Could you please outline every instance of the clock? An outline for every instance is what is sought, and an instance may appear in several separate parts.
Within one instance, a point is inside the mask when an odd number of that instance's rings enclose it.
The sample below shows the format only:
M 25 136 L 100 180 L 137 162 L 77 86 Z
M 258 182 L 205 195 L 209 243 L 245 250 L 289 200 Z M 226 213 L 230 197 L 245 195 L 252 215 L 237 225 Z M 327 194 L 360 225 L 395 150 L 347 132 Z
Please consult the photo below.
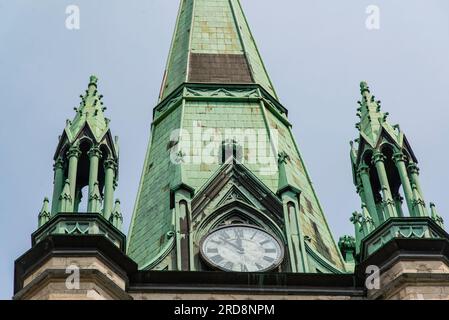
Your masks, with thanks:
M 272 270 L 279 266 L 284 257 L 284 247 L 280 241 L 274 236 L 260 228 L 248 225 L 231 225 L 216 229 L 204 237 L 200 243 L 200 253 L 206 263 L 213 267 L 224 271 L 243 272 L 263 272 Z

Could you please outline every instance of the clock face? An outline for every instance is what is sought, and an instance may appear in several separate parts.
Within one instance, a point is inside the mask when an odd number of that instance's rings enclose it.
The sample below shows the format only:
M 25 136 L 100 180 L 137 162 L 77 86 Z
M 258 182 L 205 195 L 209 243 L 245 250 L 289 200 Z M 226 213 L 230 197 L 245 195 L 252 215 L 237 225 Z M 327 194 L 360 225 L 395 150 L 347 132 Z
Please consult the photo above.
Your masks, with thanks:
M 277 267 L 282 262 L 284 254 L 284 249 L 280 241 L 270 234 L 259 228 L 246 225 L 230 225 L 232 226 L 223 227 L 216 230 L 205 236 L 202 241 L 200 247 L 201 254 L 208 264 L 214 267 L 225 271 L 242 272 L 262 272 L 271 270 Z

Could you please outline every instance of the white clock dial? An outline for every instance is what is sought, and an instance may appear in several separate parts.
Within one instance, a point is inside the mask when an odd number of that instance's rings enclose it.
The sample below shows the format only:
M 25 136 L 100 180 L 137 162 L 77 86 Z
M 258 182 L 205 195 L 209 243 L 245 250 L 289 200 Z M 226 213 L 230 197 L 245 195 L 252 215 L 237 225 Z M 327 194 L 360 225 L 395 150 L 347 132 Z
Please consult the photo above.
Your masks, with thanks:
M 282 262 L 284 254 L 284 249 L 280 241 L 270 234 L 259 228 L 247 225 L 232 225 L 215 230 L 201 240 L 200 250 L 202 255 L 206 262 L 212 266 L 225 271 L 244 272 L 262 272 L 271 270 L 277 267 Z

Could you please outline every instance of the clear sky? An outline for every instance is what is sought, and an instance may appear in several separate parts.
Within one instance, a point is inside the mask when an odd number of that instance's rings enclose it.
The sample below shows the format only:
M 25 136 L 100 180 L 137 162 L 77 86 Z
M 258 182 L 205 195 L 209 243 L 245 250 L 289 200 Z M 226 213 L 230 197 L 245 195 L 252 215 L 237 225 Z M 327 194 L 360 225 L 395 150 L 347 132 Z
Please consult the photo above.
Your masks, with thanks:
M 275 0 L 241 0 L 260 50 L 282 102 L 289 111 L 295 134 L 335 238 L 354 232 L 348 216 L 361 206 L 353 185 L 349 157 L 349 140 L 356 138 L 356 112 L 360 80 L 367 80 L 374 94 L 383 102 L 383 110 L 390 112 L 390 122 L 401 124 L 420 162 L 422 184 L 426 202 L 434 201 L 443 217 L 449 222 L 449 206 L 447 186 L 449 179 L 448 154 L 449 76 L 449 1 L 445 0 Z M 52 158 L 66 119 L 74 116 L 73 106 L 79 106 L 79 95 L 86 89 L 90 74 L 99 76 L 99 90 L 103 95 L 113 134 L 120 136 L 120 182 L 116 194 L 122 201 L 126 232 L 130 221 L 148 140 L 153 107 L 157 99 L 179 4 L 177 0 L 0 0 L 0 299 L 12 298 L 14 260 L 31 247 L 30 234 L 37 229 L 37 217 L 44 197 L 52 194 Z M 73 4 L 79 5 L 81 17 L 80 30 L 67 30 L 65 26 L 65 8 Z M 377 5 L 380 9 L 380 30 L 368 30 L 365 25 L 367 5 Z

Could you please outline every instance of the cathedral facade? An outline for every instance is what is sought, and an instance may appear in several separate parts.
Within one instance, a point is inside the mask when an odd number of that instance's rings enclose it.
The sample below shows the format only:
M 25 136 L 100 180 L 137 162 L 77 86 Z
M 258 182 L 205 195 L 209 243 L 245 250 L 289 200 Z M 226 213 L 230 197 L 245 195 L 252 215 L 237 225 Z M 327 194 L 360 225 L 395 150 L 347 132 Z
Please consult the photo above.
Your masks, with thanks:
M 344 236 L 335 242 L 292 131 L 287 107 L 281 104 L 258 50 L 239 0 L 182 0 L 160 93 L 158 104 L 154 107 L 150 141 L 144 163 L 133 215 L 127 237 L 122 230 L 123 219 L 119 200 L 113 197 L 119 174 L 119 146 L 111 131 L 96 78 L 92 76 L 73 120 L 66 123 L 54 156 L 54 189 L 51 201 L 45 197 L 38 219 L 39 227 L 32 235 L 32 248 L 15 261 L 14 299 L 362 299 L 449 299 L 449 239 L 435 205 L 425 201 L 420 183 L 418 160 L 406 136 L 398 125 L 392 125 L 365 81 L 360 84 L 361 97 L 357 108 L 359 136 L 351 143 L 350 154 L 354 185 L 360 198 L 360 209 L 347 218 L 354 226 L 354 236 Z M 87 212 L 80 212 L 80 201 L 87 198 Z

